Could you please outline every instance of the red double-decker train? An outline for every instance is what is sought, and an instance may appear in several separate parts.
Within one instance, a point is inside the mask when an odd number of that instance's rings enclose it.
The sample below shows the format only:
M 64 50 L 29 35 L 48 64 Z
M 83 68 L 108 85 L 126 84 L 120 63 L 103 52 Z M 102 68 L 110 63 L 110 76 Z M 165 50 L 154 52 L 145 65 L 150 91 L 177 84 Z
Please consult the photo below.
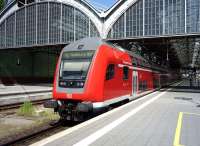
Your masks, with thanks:
M 99 38 L 86 38 L 70 44 L 63 49 L 57 64 L 54 81 L 53 90 L 53 100 L 45 103 L 45 107 L 54 108 L 55 112 L 58 112 L 61 118 L 74 121 L 81 121 L 93 113 L 108 109 L 117 103 L 132 100 L 136 98 L 143 93 L 151 91 L 164 85 L 167 85 L 176 79 L 176 77 L 171 75 L 171 73 L 165 69 L 149 64 L 149 62 L 140 56 L 129 52 L 120 47 L 114 45 Z

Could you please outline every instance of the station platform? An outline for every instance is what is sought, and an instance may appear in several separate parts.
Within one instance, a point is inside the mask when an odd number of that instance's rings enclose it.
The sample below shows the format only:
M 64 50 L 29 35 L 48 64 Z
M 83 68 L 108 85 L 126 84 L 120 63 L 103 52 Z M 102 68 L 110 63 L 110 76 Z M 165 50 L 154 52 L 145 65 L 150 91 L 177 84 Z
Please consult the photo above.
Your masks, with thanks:
M 25 101 L 28 99 L 29 100 L 38 100 L 40 99 L 51 98 L 47 96 L 42 96 L 45 95 L 51 95 L 52 87 L 52 85 L 50 84 L 28 84 L 22 85 L 18 84 L 10 86 L 5 86 L 2 84 L 0 84 L 0 105 L 11 104 L 12 104 Z
M 200 89 L 196 88 L 194 89 L 188 86 L 188 80 L 184 80 L 166 89 L 162 89 L 153 93 L 147 95 L 106 113 L 71 128 L 56 134 L 31 145 L 32 146 L 53 146 L 57 145 L 62 146 L 85 146 L 89 145 L 96 146 L 134 146 L 178 146 L 182 145 L 187 146 L 200 146 L 199 136 L 200 138 Z
M 40 91 L 42 92 L 47 91 L 51 91 L 52 89 L 52 85 L 48 84 L 30 84 L 22 85 L 18 84 L 10 86 L 4 86 L 2 83 L 0 86 L 0 96 L 12 95 L 28 93 L 40 92 Z

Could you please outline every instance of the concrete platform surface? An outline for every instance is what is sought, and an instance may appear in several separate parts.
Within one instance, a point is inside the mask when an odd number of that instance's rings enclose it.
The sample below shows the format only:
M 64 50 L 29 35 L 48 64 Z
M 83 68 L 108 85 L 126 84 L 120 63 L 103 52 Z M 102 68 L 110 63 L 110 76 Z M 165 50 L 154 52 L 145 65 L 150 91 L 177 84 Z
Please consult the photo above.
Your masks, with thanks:
M 171 89 L 158 91 L 131 102 L 118 108 L 85 122 L 69 129 L 61 132 L 41 141 L 34 144 L 31 146 L 53 146 L 57 145 L 62 146 L 84 146 L 88 145 L 95 146 L 141 146 L 178 146 L 182 145 L 187 146 L 200 146 L 200 139 L 199 141 L 200 134 L 200 93 L 182 92 L 174 92 L 175 86 Z M 185 83 L 181 81 L 180 86 Z
M 52 97 L 52 86 L 48 84 L 34 84 L 30 85 L 23 85 L 5 86 L 0 86 L 0 106 L 4 105 L 20 103 L 28 100 L 30 101 L 39 100 L 48 99 Z
M 16 84 L 17 85 L 9 86 L 0 86 L 0 99 L 3 96 L 18 94 L 22 94 L 37 92 L 52 91 L 52 86 L 49 84 L 40 84 L 30 85 L 32 84 L 28 85 L 24 85 Z

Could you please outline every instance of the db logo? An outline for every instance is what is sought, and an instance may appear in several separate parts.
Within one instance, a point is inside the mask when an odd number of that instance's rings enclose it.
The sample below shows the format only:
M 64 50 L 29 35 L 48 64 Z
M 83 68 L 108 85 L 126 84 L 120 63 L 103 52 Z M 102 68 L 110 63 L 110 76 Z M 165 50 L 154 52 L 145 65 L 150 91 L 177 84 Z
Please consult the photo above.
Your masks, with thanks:
M 67 97 L 71 99 L 72 98 L 72 94 L 68 94 Z

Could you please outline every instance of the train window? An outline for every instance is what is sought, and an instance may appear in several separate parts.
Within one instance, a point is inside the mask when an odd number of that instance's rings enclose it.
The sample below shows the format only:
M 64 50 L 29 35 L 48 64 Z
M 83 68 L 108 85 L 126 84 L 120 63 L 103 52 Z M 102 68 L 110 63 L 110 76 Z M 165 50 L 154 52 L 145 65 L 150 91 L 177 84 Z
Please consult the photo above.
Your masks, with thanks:
M 139 91 L 142 91 L 143 89 L 143 82 L 141 80 L 139 83 Z
M 141 66 L 141 62 L 138 58 L 137 60 L 137 65 L 140 66 Z
M 143 90 L 147 90 L 147 81 L 143 81 Z
M 139 84 L 139 91 L 143 91 L 147 90 L 148 87 L 146 79 L 145 81 L 140 81 Z
M 109 80 L 113 78 L 114 76 L 114 64 L 109 64 L 106 71 L 106 80 Z
M 124 80 L 128 79 L 129 69 L 129 68 L 125 66 L 124 68 L 123 66 L 123 78 Z
M 137 66 L 137 59 L 135 57 L 132 62 L 133 65 L 136 66 Z
M 142 65 L 144 68 L 145 64 L 145 61 L 142 61 Z
M 159 87 L 159 83 L 158 79 L 155 79 L 154 78 L 153 83 L 154 88 L 158 88 Z

